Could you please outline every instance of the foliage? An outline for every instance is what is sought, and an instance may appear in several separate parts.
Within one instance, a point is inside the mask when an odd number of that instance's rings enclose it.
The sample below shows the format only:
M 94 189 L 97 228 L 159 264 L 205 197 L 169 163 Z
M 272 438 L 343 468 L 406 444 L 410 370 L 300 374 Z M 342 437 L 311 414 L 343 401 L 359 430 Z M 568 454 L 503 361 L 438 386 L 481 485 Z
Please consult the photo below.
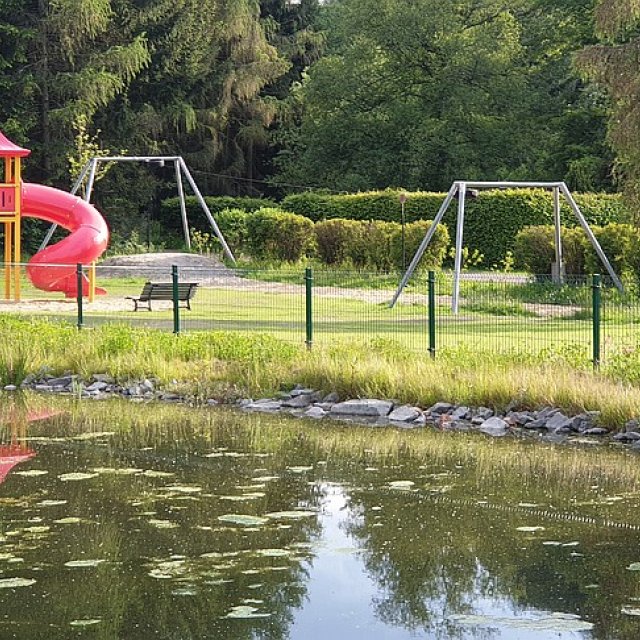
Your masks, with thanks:
M 629 280 L 637 280 L 640 273 L 640 257 L 638 251 L 640 244 L 640 231 L 629 224 L 612 223 L 604 226 L 592 226 L 592 230 L 615 272 Z M 516 238 L 516 256 L 520 267 L 537 274 L 549 274 L 551 263 L 555 261 L 555 234 L 553 226 L 531 226 L 520 231 Z M 561 228 L 563 253 L 567 274 L 603 273 L 604 267 L 588 239 L 581 228 Z
M 578 63 L 585 77 L 606 89 L 611 106 L 608 124 L 608 136 L 616 152 L 616 171 L 625 188 L 626 193 L 636 207 L 640 201 L 640 118 L 638 114 L 639 98 L 637 87 L 640 77 L 637 61 L 637 53 L 640 40 L 638 29 L 640 22 L 639 5 L 633 0 L 598 0 L 595 23 L 600 42 L 584 49 L 578 56 Z
M 482 191 L 476 199 L 467 199 L 464 242 L 471 252 L 476 250 L 483 254 L 485 266 L 497 263 L 504 259 L 508 251 L 514 251 L 516 233 L 526 226 L 552 223 L 553 207 L 550 195 L 542 190 Z M 400 222 L 401 212 L 399 197 L 405 191 L 393 190 L 340 195 L 309 193 L 288 195 L 282 202 L 283 208 L 314 220 L 341 218 L 356 220 L 382 220 Z M 628 214 L 619 197 L 607 194 L 578 194 L 574 196 L 589 223 L 602 225 L 615 221 L 624 221 Z M 421 192 L 409 193 L 405 206 L 406 221 L 433 219 L 444 199 L 444 194 Z M 451 204 L 443 221 L 452 237 L 455 233 L 456 208 Z M 566 203 L 562 203 L 561 213 L 565 224 L 576 225 L 577 221 Z
M 545 225 L 527 226 L 518 232 L 515 241 L 514 253 L 516 261 L 516 268 L 520 268 L 534 274 L 551 274 L 551 264 L 555 261 L 555 231 L 553 226 Z M 584 232 L 579 228 L 571 228 L 561 227 L 561 234 L 566 274 L 585 274 L 584 243 Z
M 336 218 L 338 219 L 324 220 L 315 223 L 314 227 L 318 257 L 325 265 L 343 265 L 350 261 L 356 264 L 364 260 L 356 258 L 354 262 L 354 256 L 356 249 L 362 246 L 363 225 L 359 221 Z
M 247 216 L 247 242 L 249 250 L 252 256 L 259 259 L 272 259 L 290 262 L 297 262 L 312 248 L 313 238 L 313 223 L 306 218 L 273 208 L 263 208 Z

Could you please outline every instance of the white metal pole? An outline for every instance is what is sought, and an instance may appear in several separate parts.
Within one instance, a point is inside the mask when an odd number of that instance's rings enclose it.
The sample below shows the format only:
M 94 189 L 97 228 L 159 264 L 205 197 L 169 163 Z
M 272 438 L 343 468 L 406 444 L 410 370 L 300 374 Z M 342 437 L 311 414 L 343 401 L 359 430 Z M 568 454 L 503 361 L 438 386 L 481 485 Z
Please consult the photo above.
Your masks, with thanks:
M 184 161 L 181 157 L 179 160 L 180 166 L 192 189 L 211 225 L 214 232 L 220 241 L 224 251 L 228 258 L 235 264 L 236 261 L 209 209 L 202 195 L 188 169 Z
M 561 231 L 560 202 L 560 197 L 559 188 L 553 187 L 553 194 L 554 219 L 555 233 L 555 254 L 558 283 L 562 284 L 564 280 L 563 273 L 563 253 Z
M 90 202 L 91 193 L 94 185 L 96 171 L 97 165 L 97 159 L 93 158 L 91 162 L 90 171 L 85 194 L 84 199 L 86 202 Z
M 458 189 L 458 184 L 454 183 L 451 187 L 426 234 L 416 252 L 394 295 L 389 305 L 390 309 L 394 306 L 423 255 L 432 238 L 436 231 L 438 225 L 441 221 Z
M 82 168 L 70 192 L 73 195 L 75 195 L 86 175 L 92 161 L 87 161 Z M 42 251 L 49 243 L 58 226 L 58 225 L 54 223 L 50 227 L 45 236 L 38 249 L 38 251 Z
M 179 161 L 175 159 L 174 164 L 177 186 L 179 198 L 181 215 L 184 235 L 187 248 L 191 250 L 191 242 L 187 217 L 185 198 Z
M 462 265 L 463 234 L 464 226 L 465 199 L 466 193 L 466 183 L 463 182 L 459 184 L 458 195 L 458 206 L 456 230 L 456 243 L 454 267 L 453 296 L 452 294 L 452 313 L 458 314 L 459 292 L 459 284 Z
M 607 270 L 612 280 L 621 293 L 623 289 L 622 283 L 618 277 L 587 222 L 577 204 L 566 186 L 563 182 L 560 188 L 564 196 L 577 218 L 583 230 L 589 239 L 597 254 Z

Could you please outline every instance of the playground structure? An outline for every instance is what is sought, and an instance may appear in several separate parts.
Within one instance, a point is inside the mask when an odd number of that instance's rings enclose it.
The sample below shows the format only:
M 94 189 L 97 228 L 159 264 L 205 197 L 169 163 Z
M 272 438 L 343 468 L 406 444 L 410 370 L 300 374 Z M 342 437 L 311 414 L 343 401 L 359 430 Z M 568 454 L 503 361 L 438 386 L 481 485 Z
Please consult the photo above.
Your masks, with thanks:
M 20 301 L 21 224 L 24 217 L 38 218 L 52 224 L 38 251 L 29 262 L 26 269 L 27 276 L 36 288 L 49 292 L 63 292 L 66 297 L 87 296 L 91 302 L 95 294 L 105 294 L 106 290 L 95 287 L 95 262 L 106 250 L 109 239 L 109 231 L 105 220 L 90 201 L 99 162 L 157 162 L 163 166 L 173 162 L 180 202 L 180 207 L 186 246 L 191 246 L 182 178 L 186 177 L 227 257 L 235 263 L 235 259 L 182 157 L 178 156 L 134 156 L 94 157 L 84 165 L 70 193 L 42 185 L 21 183 L 21 159 L 31 152 L 14 144 L 0 132 L 0 158 L 4 158 L 4 180 L 0 185 L 0 221 L 4 226 L 4 296 L 6 300 Z M 53 245 L 47 246 L 58 225 L 69 231 L 69 235 Z M 89 265 L 89 277 L 82 276 L 82 291 L 78 291 L 77 264 Z M 87 178 L 84 199 L 75 195 Z
M 454 198 L 458 199 L 457 212 L 456 237 L 452 302 L 452 312 L 457 315 L 459 302 L 460 276 L 462 268 L 463 239 L 466 196 L 468 189 L 540 188 L 552 190 L 553 204 L 555 255 L 555 262 L 552 266 L 553 279 L 560 284 L 564 281 L 564 269 L 561 234 L 560 193 L 564 197 L 580 225 L 617 288 L 622 292 L 623 286 L 572 195 L 564 182 L 477 182 L 455 181 L 449 190 L 431 225 L 416 252 L 399 285 L 389 306 L 394 306 L 432 239 L 438 225 L 441 221 Z
M 105 220 L 95 208 L 79 198 L 57 189 L 36 184 L 21 183 L 21 159 L 29 155 L 30 151 L 17 146 L 0 133 L 0 157 L 4 158 L 4 181 L 0 186 L 0 219 L 4 225 L 4 242 L 5 299 L 9 300 L 13 296 L 14 301 L 20 301 L 21 226 L 22 217 L 33 217 L 58 224 L 72 233 L 54 245 L 35 254 L 26 267 L 27 275 L 35 287 L 47 291 L 64 293 L 66 297 L 74 297 L 78 295 L 77 263 L 91 264 L 104 252 L 108 244 L 109 234 Z M 84 277 L 81 295 L 94 295 L 94 284 Z M 99 288 L 95 293 L 105 293 Z
M 209 222 L 214 233 L 220 242 L 226 256 L 235 264 L 236 260 L 219 228 L 183 158 L 179 156 L 93 156 L 82 168 L 70 192 L 74 196 L 86 180 L 84 199 L 87 203 L 90 201 L 95 182 L 96 173 L 99 163 L 137 162 L 146 163 L 157 163 L 163 167 L 167 164 L 173 164 L 180 205 L 180 210 L 185 243 L 189 250 L 191 246 L 191 242 L 182 177 L 184 175 Z M 47 245 L 55 231 L 57 225 L 53 223 L 39 248 L 43 250 Z

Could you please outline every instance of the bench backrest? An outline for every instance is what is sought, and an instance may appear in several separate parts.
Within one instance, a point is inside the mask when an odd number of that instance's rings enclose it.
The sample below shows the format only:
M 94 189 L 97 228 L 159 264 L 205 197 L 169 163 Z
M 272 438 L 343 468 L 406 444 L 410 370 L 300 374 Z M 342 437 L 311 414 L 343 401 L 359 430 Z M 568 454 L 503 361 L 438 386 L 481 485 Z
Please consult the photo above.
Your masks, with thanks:
M 144 286 L 139 300 L 173 300 L 173 283 L 157 283 L 147 282 Z M 199 283 L 178 283 L 178 299 L 181 301 L 191 300 L 195 294 Z

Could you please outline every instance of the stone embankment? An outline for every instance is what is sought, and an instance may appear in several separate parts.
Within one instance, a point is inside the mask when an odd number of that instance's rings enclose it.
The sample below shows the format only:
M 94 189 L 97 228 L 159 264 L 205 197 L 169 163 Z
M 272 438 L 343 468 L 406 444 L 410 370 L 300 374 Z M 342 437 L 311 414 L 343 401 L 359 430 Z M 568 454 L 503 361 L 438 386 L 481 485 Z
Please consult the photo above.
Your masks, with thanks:
M 427 409 L 382 399 L 342 399 L 334 392 L 327 394 L 298 385 L 292 391 L 280 393 L 277 398 L 241 399 L 234 404 L 242 410 L 250 412 L 287 413 L 319 421 L 330 420 L 373 427 L 393 426 L 401 429 L 434 428 L 445 431 L 476 431 L 495 437 L 514 435 L 534 435 L 539 439 L 554 442 L 598 443 L 612 441 L 629 445 L 634 449 L 640 449 L 640 421 L 633 418 L 616 430 L 599 425 L 600 412 L 589 411 L 570 416 L 558 408 L 546 407 L 536 410 L 510 410 L 499 412 L 487 407 L 469 407 L 440 401 Z M 20 387 L 41 392 L 58 393 L 90 399 L 102 399 L 114 396 L 121 396 L 136 401 L 154 400 L 181 403 L 190 402 L 190 398 L 181 394 L 158 389 L 154 380 L 146 379 L 122 386 L 107 374 L 96 374 L 87 382 L 74 375 L 58 377 L 48 376 L 28 376 Z M 5 385 L 4 390 L 9 392 L 18 390 L 15 385 Z M 218 400 L 208 399 L 207 405 L 218 405 Z

